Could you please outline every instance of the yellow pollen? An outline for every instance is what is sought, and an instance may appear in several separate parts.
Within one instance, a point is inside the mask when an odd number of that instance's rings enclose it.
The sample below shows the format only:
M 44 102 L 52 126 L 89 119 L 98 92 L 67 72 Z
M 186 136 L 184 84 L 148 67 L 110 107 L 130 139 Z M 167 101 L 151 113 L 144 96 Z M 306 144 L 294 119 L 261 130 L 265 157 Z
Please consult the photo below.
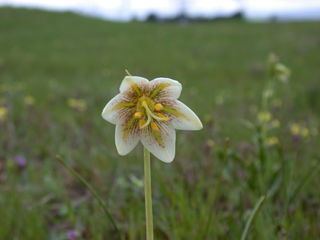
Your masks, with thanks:
M 134 115 L 135 120 L 136 119 L 140 119 L 143 115 L 143 113 L 138 111 L 139 112 L 135 112 Z
M 157 105 L 156 103 L 154 107 L 155 111 L 159 111 L 158 112 L 163 110 L 163 105 L 161 103 L 157 103 Z
M 160 130 L 158 126 L 155 122 L 151 122 L 151 129 L 154 131 L 160 131 Z

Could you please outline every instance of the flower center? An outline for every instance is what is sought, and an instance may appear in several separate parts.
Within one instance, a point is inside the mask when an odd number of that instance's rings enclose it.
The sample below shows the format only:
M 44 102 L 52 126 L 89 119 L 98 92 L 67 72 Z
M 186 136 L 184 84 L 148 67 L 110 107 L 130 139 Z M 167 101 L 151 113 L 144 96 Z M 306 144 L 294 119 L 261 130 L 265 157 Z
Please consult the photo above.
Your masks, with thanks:
M 151 99 L 147 97 L 143 96 L 139 98 L 137 105 L 137 109 L 133 116 L 136 119 L 140 119 L 139 121 L 139 125 L 140 129 L 147 127 L 150 123 L 153 130 L 159 130 L 158 126 L 157 125 L 154 121 L 154 120 L 161 121 L 167 121 L 170 119 L 162 113 L 162 112 L 164 108 L 162 104 L 160 103 L 156 103 Z

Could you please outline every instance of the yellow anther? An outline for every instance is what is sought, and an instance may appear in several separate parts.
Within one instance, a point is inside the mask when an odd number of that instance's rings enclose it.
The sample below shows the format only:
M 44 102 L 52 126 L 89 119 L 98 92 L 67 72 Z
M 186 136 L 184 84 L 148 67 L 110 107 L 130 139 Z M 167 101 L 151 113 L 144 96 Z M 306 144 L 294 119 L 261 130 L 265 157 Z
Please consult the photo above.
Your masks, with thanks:
M 156 103 L 154 107 L 155 111 L 159 111 L 158 112 L 163 110 L 164 107 L 163 106 L 161 103 L 157 103 L 157 105 Z
M 160 131 L 160 130 L 158 126 L 155 122 L 151 122 L 151 129 L 154 131 Z
M 134 114 L 134 118 L 137 119 L 141 119 L 141 118 L 143 115 L 143 113 L 141 112 L 135 112 Z

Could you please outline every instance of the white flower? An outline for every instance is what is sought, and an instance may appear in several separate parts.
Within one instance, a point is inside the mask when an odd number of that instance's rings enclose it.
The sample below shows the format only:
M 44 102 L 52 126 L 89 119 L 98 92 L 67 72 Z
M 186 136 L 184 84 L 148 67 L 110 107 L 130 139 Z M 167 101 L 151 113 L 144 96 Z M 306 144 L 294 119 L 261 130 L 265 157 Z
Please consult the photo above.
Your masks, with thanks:
M 133 76 L 126 76 L 120 86 L 120 93 L 109 101 L 103 110 L 102 117 L 109 122 L 116 125 L 115 134 L 115 141 L 117 150 L 120 155 L 125 155 L 132 151 L 140 141 L 148 151 L 164 162 L 169 162 L 173 161 L 175 154 L 175 144 L 176 136 L 175 129 L 184 130 L 198 130 L 202 129 L 202 123 L 195 113 L 178 99 L 182 89 L 182 85 L 177 81 L 167 78 L 159 78 L 149 81 L 143 77 Z

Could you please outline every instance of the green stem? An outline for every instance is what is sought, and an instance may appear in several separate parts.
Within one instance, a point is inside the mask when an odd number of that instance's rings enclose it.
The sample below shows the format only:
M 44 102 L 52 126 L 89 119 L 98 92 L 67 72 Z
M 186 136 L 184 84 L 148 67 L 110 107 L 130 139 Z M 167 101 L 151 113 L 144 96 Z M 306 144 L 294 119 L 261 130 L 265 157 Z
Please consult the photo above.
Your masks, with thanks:
M 247 237 L 249 230 L 256 215 L 260 209 L 265 199 L 265 196 L 262 196 L 256 204 L 247 222 L 245 226 L 245 228 L 242 234 L 241 239 L 242 240 L 248 239 L 247 238 Z
M 151 178 L 150 153 L 145 147 L 144 149 L 144 172 L 145 176 L 144 178 L 145 198 L 145 202 L 146 222 L 146 239 L 149 240 L 153 240 L 153 221 L 152 202 L 152 197 Z

